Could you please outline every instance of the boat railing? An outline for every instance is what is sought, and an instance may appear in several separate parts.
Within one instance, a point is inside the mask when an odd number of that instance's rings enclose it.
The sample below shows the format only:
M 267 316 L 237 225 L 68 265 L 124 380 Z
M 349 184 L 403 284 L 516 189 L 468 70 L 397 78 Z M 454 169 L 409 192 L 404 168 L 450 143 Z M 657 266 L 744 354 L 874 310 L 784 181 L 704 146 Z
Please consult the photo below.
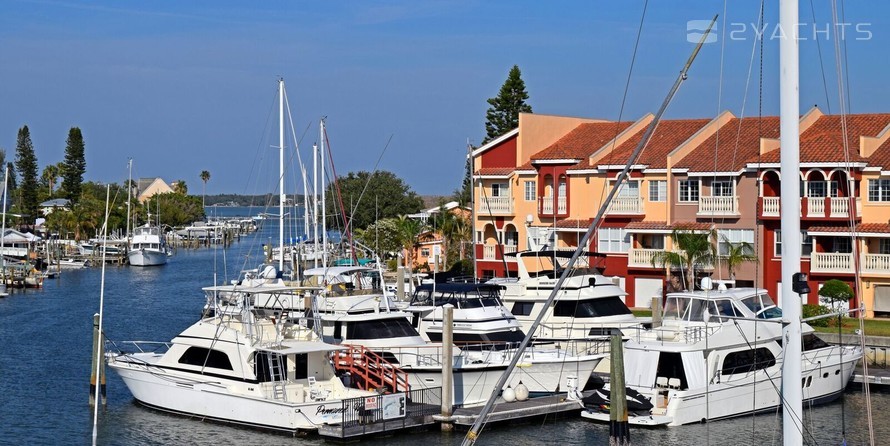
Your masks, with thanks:
M 622 331 L 627 338 L 636 342 L 657 342 L 662 344 L 673 343 L 677 343 L 694 344 L 702 342 L 720 331 L 723 327 L 724 323 L 717 323 L 715 324 L 693 325 L 679 325 L 667 324 L 656 328 L 630 327 L 622 328 Z
M 115 352 L 121 354 L 148 353 L 161 355 L 166 352 L 172 345 L 170 342 L 154 341 L 118 341 L 106 340 L 105 344 L 107 352 Z

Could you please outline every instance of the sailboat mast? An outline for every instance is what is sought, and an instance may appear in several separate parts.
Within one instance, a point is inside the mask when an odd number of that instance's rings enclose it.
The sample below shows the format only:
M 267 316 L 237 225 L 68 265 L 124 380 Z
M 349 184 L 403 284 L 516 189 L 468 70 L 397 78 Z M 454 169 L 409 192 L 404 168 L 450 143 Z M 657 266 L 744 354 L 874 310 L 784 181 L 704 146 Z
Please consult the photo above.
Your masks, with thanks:
M 278 245 L 280 250 L 279 257 L 278 272 L 283 271 L 285 253 L 284 252 L 284 210 L 286 198 L 284 190 L 284 153 L 285 147 L 284 135 L 285 131 L 284 112 L 284 82 L 282 77 L 279 81 L 279 110 L 280 114 L 279 119 L 279 243 Z
M 6 224 L 7 199 L 8 195 L 7 191 L 8 179 L 8 172 L 9 168 L 8 165 L 5 167 L 4 180 L 3 193 L 2 197 L 3 201 L 2 230 L 0 233 L 0 263 L 2 263 L 2 278 L 1 276 L 4 286 L 6 282 L 5 265 L 5 246 Z
M 322 266 L 328 266 L 327 249 L 326 212 L 326 192 L 325 169 L 325 137 L 326 139 L 324 118 L 320 122 L 320 155 L 321 167 L 320 171 L 321 181 L 321 191 L 322 243 Z
M 317 144 L 313 146 L 313 249 L 314 247 L 313 253 L 314 267 L 318 268 L 318 258 L 319 247 L 318 238 L 319 213 L 318 177 L 318 168 L 319 148 Z
M 128 158 L 128 174 L 127 189 L 128 193 L 127 200 L 127 211 L 126 232 L 126 236 L 128 241 L 130 236 L 130 227 L 131 205 L 131 195 L 132 189 L 131 185 L 132 179 L 132 158 Z
M 799 151 L 799 93 L 798 0 L 781 0 L 779 15 L 780 29 L 784 32 L 780 42 L 780 157 L 781 203 L 780 221 L 782 238 L 781 289 L 781 299 L 784 323 L 784 356 L 782 377 L 783 427 L 783 444 L 787 446 L 802 445 L 802 440 L 801 325 L 801 301 L 793 289 L 793 276 L 801 269 L 801 237 L 799 216 L 801 211 L 799 183 L 800 168 Z

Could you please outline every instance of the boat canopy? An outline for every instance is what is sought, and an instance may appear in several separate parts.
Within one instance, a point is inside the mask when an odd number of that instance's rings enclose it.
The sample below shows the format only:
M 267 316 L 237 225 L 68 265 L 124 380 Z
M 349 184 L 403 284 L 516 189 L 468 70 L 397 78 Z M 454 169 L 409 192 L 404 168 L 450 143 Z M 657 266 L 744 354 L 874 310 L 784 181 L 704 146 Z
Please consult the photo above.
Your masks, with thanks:
M 269 352 L 283 355 L 296 354 L 302 354 L 318 352 L 346 351 L 347 347 L 329 344 L 317 341 L 305 341 L 285 340 L 279 345 L 275 345 L 255 348 L 258 351 Z

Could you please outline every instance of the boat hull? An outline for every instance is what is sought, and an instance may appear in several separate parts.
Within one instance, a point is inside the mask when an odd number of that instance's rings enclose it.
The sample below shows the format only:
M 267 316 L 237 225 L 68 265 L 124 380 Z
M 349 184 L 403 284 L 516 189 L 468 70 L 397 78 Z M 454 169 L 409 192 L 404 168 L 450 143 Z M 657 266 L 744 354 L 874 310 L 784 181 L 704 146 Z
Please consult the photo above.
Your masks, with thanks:
M 128 260 L 130 265 L 135 266 L 159 266 L 167 263 L 167 259 L 168 257 L 166 251 L 160 250 L 136 249 L 128 252 Z

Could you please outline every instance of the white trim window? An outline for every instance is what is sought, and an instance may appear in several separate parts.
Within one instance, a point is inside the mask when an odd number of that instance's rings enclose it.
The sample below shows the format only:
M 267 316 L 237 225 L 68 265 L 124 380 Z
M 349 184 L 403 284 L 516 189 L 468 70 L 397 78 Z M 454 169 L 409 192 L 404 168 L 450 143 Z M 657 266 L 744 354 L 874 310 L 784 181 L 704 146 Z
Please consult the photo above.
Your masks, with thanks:
M 717 197 L 730 197 L 734 195 L 733 181 L 729 180 L 719 180 L 712 182 L 712 196 Z
M 881 238 L 880 240 L 879 238 L 879 254 L 883 254 L 885 255 L 890 254 L 890 239 L 885 238 Z
M 599 228 L 597 233 L 598 249 L 599 252 L 627 253 L 630 248 L 630 233 L 627 232 L 625 228 Z
M 812 236 L 808 235 L 805 231 L 801 231 L 801 253 L 802 257 L 810 257 L 813 249 L 813 241 Z M 775 257 L 781 257 L 782 253 L 782 247 L 781 230 L 774 230 L 774 251 Z
M 693 202 L 697 203 L 699 200 L 699 180 L 688 179 L 686 180 L 679 180 L 678 197 L 678 202 Z
M 870 179 L 868 182 L 868 200 L 871 202 L 890 202 L 890 179 Z
M 532 202 L 536 200 L 536 181 L 524 181 L 524 200 L 528 202 Z
M 667 180 L 649 180 L 649 202 L 667 202 L 667 194 L 666 190 Z
M 754 249 L 754 230 L 744 229 L 720 229 L 718 232 L 718 255 L 725 256 L 729 254 L 730 246 L 739 245 L 743 243 L 747 243 Z
M 508 197 L 510 192 L 509 191 L 509 183 L 492 183 L 491 188 L 491 198 L 498 197 Z
M 635 180 L 630 180 L 622 183 L 617 193 L 617 197 L 630 198 L 640 198 L 639 185 L 639 181 Z

